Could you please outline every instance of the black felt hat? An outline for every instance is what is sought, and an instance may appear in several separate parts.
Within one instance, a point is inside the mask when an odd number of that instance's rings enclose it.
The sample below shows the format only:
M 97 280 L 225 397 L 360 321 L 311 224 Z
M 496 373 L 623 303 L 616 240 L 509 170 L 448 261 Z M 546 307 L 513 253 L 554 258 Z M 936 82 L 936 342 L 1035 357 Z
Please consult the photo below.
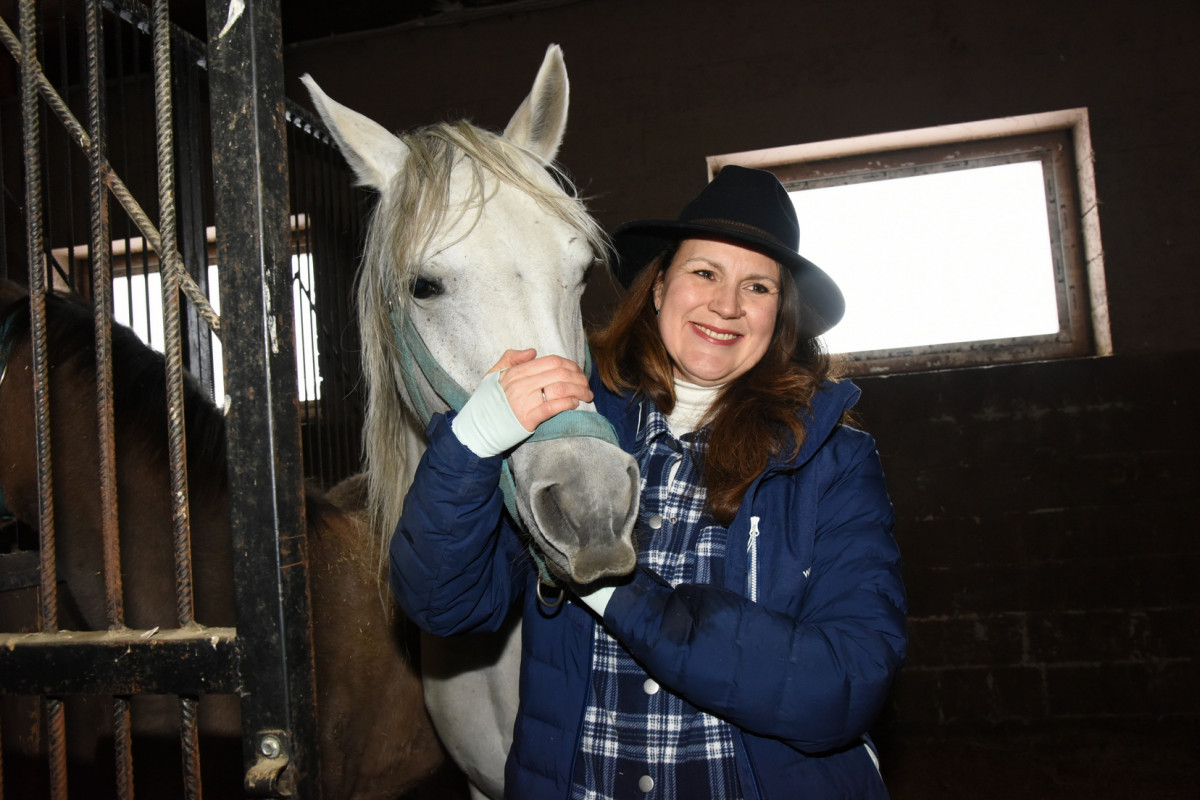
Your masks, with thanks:
M 616 274 L 622 284 L 628 287 L 639 272 L 671 243 L 690 238 L 712 238 L 732 242 L 763 253 L 778 261 L 789 270 L 806 311 L 803 315 L 801 326 L 805 335 L 818 336 L 841 321 L 845 308 L 843 295 L 834 281 L 813 263 L 799 254 L 799 226 L 795 210 L 786 190 L 771 172 L 731 165 L 723 168 L 675 220 L 637 220 L 621 224 L 611 236 L 617 252 Z

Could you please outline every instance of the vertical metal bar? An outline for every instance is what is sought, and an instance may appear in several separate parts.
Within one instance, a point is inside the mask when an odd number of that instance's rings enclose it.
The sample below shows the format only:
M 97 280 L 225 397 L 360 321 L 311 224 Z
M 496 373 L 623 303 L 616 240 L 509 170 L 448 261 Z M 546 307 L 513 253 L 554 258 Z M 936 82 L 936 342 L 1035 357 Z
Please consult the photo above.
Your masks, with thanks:
M 203 179 L 208 154 L 205 150 L 203 104 L 200 86 L 201 68 L 185 50 L 176 50 L 174 105 L 175 115 L 180 249 L 183 262 L 202 291 L 209 294 L 208 275 L 209 256 L 204 212 Z M 214 389 L 212 336 L 206 323 L 193 305 L 187 304 L 182 322 L 184 328 L 186 364 L 207 393 L 219 404 L 223 398 L 215 398 Z
M 304 152 L 308 137 L 295 124 L 287 127 L 290 183 L 290 206 L 295 219 L 303 212 L 307 221 L 302 230 L 292 230 L 296 256 L 306 252 L 313 258 L 310 236 L 316 210 L 307 191 L 309 174 Z M 319 400 L 311 397 L 302 407 L 305 472 L 307 476 L 319 475 L 323 477 L 323 460 L 321 448 Z M 306 349 L 301 354 L 305 379 L 310 366 L 310 360 Z M 301 315 L 302 324 L 307 324 L 307 315 Z
M 125 627 L 118 520 L 112 344 L 112 318 L 113 310 L 110 218 L 106 180 L 108 151 L 106 99 L 103 90 L 105 71 L 103 52 L 103 20 L 99 0 L 85 0 L 86 65 L 88 122 L 91 147 L 88 157 L 90 191 L 92 295 L 95 314 L 96 376 L 102 552 L 103 556 L 106 617 L 110 630 Z M 112 713 L 114 744 L 114 766 L 117 794 L 119 800 L 133 800 L 133 780 L 131 704 L 128 698 L 114 697 Z
M 152 24 L 160 222 L 159 231 L 161 240 L 160 263 L 163 303 L 164 334 L 163 351 L 165 355 L 173 536 L 177 585 L 177 609 L 180 626 L 194 623 L 194 601 L 184 424 L 182 357 L 180 337 L 180 274 L 183 269 L 177 249 L 176 234 L 173 117 L 171 103 L 171 46 L 170 25 L 166 0 L 154 0 L 152 7 Z
M 53 496 L 48 399 L 48 366 L 46 362 L 46 344 L 45 295 L 48 279 L 44 249 L 43 180 L 40 158 L 41 143 L 37 81 L 36 18 L 33 0 L 21 0 L 19 17 L 24 56 L 21 66 L 21 111 L 23 131 L 26 203 L 27 247 L 31 312 L 31 342 L 35 404 L 35 441 L 38 449 L 40 564 L 40 620 L 43 632 L 57 631 L 58 621 Z
M 353 223 L 349 190 L 337 181 L 340 171 L 335 169 L 329 144 L 314 137 L 312 142 L 314 182 L 321 206 L 327 209 L 317 247 L 322 253 L 324 297 L 329 298 L 353 297 L 353 291 L 341 281 L 346 271 L 353 272 L 353 257 L 356 227 Z M 324 407 L 331 430 L 330 449 L 334 453 L 339 481 L 357 468 L 357 449 L 352 439 L 352 432 L 360 428 L 350 420 L 352 382 L 347 379 L 352 362 L 343 359 L 343 340 L 353 332 L 347 324 L 347 303 L 326 303 L 324 309 L 332 341 L 320 352 L 325 374 L 330 375 L 336 389 Z
M 131 702 L 129 697 L 113 697 L 113 717 L 117 798 L 121 800 L 133 800 L 134 796 L 133 766 L 131 732 Z
M 295 782 L 299 797 L 319 796 L 319 766 L 315 758 L 315 687 L 313 682 L 304 516 L 290 268 L 287 247 L 287 172 L 280 0 L 248 0 L 244 3 L 207 0 L 207 18 L 214 187 L 226 381 L 231 513 L 234 536 L 239 638 L 242 656 L 244 753 L 248 767 L 255 763 L 256 733 L 273 728 L 290 732 L 288 779 Z
M 51 233 L 50 242 L 61 244 L 65 227 L 65 241 L 69 248 L 66 281 L 72 289 L 86 295 L 85 283 L 77 274 L 77 261 L 74 257 L 74 247 L 83 241 L 76 231 L 76 211 L 72 203 L 65 208 L 65 221 L 56 229 L 53 222 L 47 226 Z M 76 187 L 74 164 L 76 155 L 69 139 L 52 138 L 61 143 L 62 149 L 58 158 L 52 156 L 52 139 L 48 126 L 45 144 L 49 186 L 62 185 L 72 190 Z M 59 2 L 57 10 L 57 35 L 59 79 L 60 92 L 66 105 L 70 106 L 73 89 L 67 55 L 71 52 L 68 34 L 71 27 L 67 20 L 67 2 Z M 65 173 L 60 185 L 52 175 L 56 166 Z M 79 47 L 80 51 L 86 52 L 86 47 Z M 62 269 L 56 262 L 53 268 Z
M 41 164 L 41 137 L 38 96 L 37 23 L 34 0 L 21 0 L 19 4 L 19 24 L 23 55 L 21 66 L 21 114 L 24 154 L 27 239 L 27 262 L 31 308 L 31 342 L 35 412 L 35 439 L 38 455 L 39 501 L 39 530 L 40 628 L 46 632 L 58 631 L 58 623 L 53 498 L 48 401 L 48 368 L 46 357 L 45 294 L 48 281 L 44 242 L 43 175 Z M 52 800 L 65 800 L 67 792 L 65 721 L 61 699 L 45 698 L 44 705 L 50 763 L 50 790 Z
M 181 723 L 180 729 L 184 788 L 184 799 L 189 800 L 200 800 L 202 796 L 198 726 L 198 701 L 194 698 L 180 697 Z
M 50 768 L 50 792 L 51 800 L 68 800 L 68 782 L 64 702 L 62 698 L 46 697 L 44 701 Z
M 106 183 L 107 141 L 102 80 L 104 72 L 100 0 L 85 0 L 85 21 L 87 52 L 87 85 L 88 119 L 91 150 L 88 154 L 90 195 L 92 273 L 92 291 L 95 327 L 97 416 L 101 527 L 107 624 L 113 629 L 124 627 L 124 615 L 117 502 L 115 438 L 113 406 L 114 400 L 111 333 L 113 310 L 111 252 L 108 197 Z

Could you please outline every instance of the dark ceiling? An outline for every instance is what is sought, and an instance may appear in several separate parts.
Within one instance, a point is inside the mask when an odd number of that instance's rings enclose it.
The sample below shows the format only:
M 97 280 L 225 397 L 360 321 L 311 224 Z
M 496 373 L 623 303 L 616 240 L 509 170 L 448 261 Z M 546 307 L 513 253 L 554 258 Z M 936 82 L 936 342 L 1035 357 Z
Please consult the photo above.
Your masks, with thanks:
M 400 26 L 428 26 L 462 22 L 486 16 L 569 3 L 575 0 L 280 0 L 283 47 L 326 38 Z M 37 0 L 36 12 L 41 34 L 39 38 L 40 59 L 52 82 L 58 84 L 57 71 L 64 57 L 73 63 L 80 55 L 75 46 L 82 41 L 84 0 Z M 169 0 L 168 9 L 172 22 L 201 42 L 206 39 L 206 0 Z M 17 91 L 16 63 L 0 48 L 0 99 L 14 97 Z M 150 20 L 150 0 L 105 0 L 104 5 L 110 12 L 118 8 L 126 18 Z M 14 33 L 20 33 L 16 0 L 0 0 L 0 16 Z
M 283 45 L 407 24 L 432 24 L 458 20 L 499 11 L 506 7 L 539 5 L 537 0 L 281 0 Z M 204 0 L 173 0 L 170 4 L 173 19 L 199 38 L 204 39 Z
M 334 3 L 327 0 L 281 0 L 284 45 L 316 39 L 392 26 L 424 19 L 432 19 L 469 9 L 504 5 L 506 0 L 459 0 L 455 3 L 444 0 L 338 0 Z
M 283 39 L 285 45 L 334 36 L 407 24 L 430 24 L 467 18 L 522 6 L 546 5 L 548 0 L 281 0 Z M 205 38 L 205 0 L 170 0 L 168 6 L 171 20 L 200 40 Z M 82 18 L 82 3 L 78 0 L 40 0 L 37 4 L 40 25 L 46 30 L 56 28 L 60 18 L 73 23 Z M 0 15 L 14 31 L 18 30 L 17 0 L 0 0 Z M 118 8 L 132 8 L 140 12 L 134 16 L 149 15 L 150 0 L 110 0 Z

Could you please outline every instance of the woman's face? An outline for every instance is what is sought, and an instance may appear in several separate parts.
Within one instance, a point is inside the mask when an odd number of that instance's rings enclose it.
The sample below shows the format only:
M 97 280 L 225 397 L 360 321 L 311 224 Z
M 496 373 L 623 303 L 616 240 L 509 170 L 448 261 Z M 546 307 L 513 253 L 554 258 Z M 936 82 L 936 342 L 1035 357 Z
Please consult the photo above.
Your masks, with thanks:
M 659 332 L 672 361 L 676 377 L 703 386 L 721 385 L 738 377 L 755 365 L 766 352 L 773 333 L 780 300 L 780 267 L 776 261 L 764 254 L 736 245 L 709 239 L 689 239 L 682 242 L 670 265 L 659 277 L 655 285 L 653 298 L 658 315 Z

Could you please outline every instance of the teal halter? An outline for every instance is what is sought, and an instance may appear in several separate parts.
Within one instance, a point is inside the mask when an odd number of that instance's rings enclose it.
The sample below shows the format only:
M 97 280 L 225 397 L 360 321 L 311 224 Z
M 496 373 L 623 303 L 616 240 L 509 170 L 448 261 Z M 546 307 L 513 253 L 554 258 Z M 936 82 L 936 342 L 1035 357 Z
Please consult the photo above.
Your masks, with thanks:
M 418 374 L 422 375 L 437 395 L 454 411 L 460 411 L 470 396 L 436 361 L 408 315 L 393 310 L 390 315 L 394 337 L 402 363 L 401 377 L 407 394 L 423 425 L 427 425 L 433 414 L 424 401 L 417 378 Z M 605 417 L 594 411 L 569 410 L 561 412 L 540 425 L 525 442 L 532 442 L 579 436 L 596 438 L 614 445 L 618 444 L 615 430 Z M 523 529 L 527 529 L 519 514 L 515 498 L 516 492 L 509 459 L 507 456 L 503 461 L 500 479 L 500 485 L 508 512 Z M 529 547 L 531 556 L 537 566 L 541 582 L 552 585 L 554 581 L 547 568 L 544 559 L 531 542 Z M 590 353 L 585 346 L 584 372 L 590 374 L 591 368 Z

